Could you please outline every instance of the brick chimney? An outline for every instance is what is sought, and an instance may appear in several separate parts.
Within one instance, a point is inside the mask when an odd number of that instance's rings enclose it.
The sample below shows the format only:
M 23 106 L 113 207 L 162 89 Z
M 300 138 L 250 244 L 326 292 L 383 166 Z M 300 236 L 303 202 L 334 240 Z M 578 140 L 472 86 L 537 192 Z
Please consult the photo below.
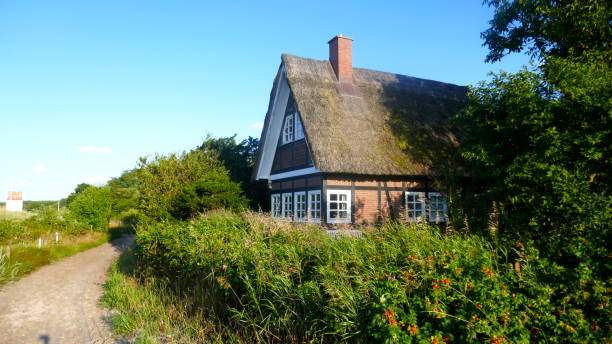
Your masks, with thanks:
M 329 60 L 339 81 L 352 82 L 352 38 L 344 37 L 341 33 L 333 38 L 328 42 L 329 46 Z

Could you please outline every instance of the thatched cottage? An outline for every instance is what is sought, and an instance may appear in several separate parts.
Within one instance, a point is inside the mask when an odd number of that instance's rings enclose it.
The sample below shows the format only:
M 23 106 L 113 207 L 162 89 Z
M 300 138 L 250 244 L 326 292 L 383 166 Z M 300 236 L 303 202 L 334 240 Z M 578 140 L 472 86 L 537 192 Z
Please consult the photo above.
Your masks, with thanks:
M 330 224 L 343 223 L 371 223 L 391 219 L 442 223 L 447 220 L 447 205 L 445 195 L 435 189 L 434 176 L 441 171 L 448 153 L 455 149 L 456 141 L 449 119 L 464 105 L 466 88 L 455 85 L 366 69 L 352 68 L 352 39 L 339 35 L 329 41 L 330 61 L 321 61 L 284 54 L 274 82 L 262 133 L 253 177 L 258 180 L 268 180 L 271 190 L 271 216 L 296 221 L 312 221 Z

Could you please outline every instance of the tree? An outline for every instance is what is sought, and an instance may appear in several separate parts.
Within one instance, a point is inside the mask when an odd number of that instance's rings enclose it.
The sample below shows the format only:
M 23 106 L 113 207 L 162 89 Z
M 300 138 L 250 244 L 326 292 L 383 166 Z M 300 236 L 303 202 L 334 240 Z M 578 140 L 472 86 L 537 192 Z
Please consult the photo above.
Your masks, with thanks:
M 137 169 L 132 169 L 134 170 L 125 171 L 118 177 L 110 179 L 107 184 L 111 191 L 112 207 L 112 217 L 120 220 L 126 223 L 136 223 L 140 197 L 139 184 L 137 173 Z
M 603 0 L 488 0 L 484 0 L 485 4 L 494 7 L 495 13 L 489 28 L 481 34 L 489 51 L 486 60 L 490 62 L 500 61 L 507 54 L 526 50 L 531 56 L 543 59 L 552 56 L 567 58 L 576 58 L 596 52 L 610 57 L 610 38 L 612 34 L 612 28 L 610 24 L 610 2 Z
M 171 154 L 167 156 L 156 156 L 152 159 L 141 158 L 136 171 L 140 196 L 139 209 L 145 221 L 157 221 L 191 217 L 199 211 L 209 209 L 212 204 L 223 204 L 223 202 L 215 203 L 207 199 L 221 198 L 226 199 L 234 198 L 238 199 L 243 196 L 240 187 L 229 179 L 228 172 L 217 158 L 218 153 L 211 151 L 195 150 L 178 154 Z M 206 188 L 199 186 L 222 180 L 225 187 Z M 174 206 L 182 208 L 177 210 Z
M 540 68 L 525 69 L 515 74 L 502 73 L 494 76 L 492 81 L 480 84 L 470 90 L 468 108 L 458 117 L 463 137 L 461 154 L 472 168 L 473 182 L 481 188 L 471 204 L 494 205 L 499 214 L 498 235 L 504 241 L 532 241 L 543 255 L 566 267 L 574 267 L 581 262 L 588 262 L 599 275 L 607 273 L 606 260 L 612 209 L 611 183 L 610 179 L 612 152 L 612 104 L 609 99 L 612 91 L 609 49 L 601 49 L 608 45 L 610 25 L 602 25 L 602 18 L 606 17 L 609 5 L 601 1 L 546 1 L 542 0 L 492 1 L 485 2 L 496 7 L 496 12 L 490 28 L 482 34 L 490 51 L 487 61 L 497 61 L 507 53 L 527 49 L 529 53 L 541 60 Z M 481 217 L 474 222 L 486 222 L 487 212 L 480 210 Z
M 67 207 L 76 197 L 77 196 L 82 193 L 87 189 L 91 187 L 93 187 L 93 185 L 85 183 L 81 183 L 76 186 L 76 187 L 74 192 L 72 193 L 67 197 L 65 203 Z
M 266 182 L 256 181 L 252 181 L 252 169 L 253 169 L 260 140 L 250 137 L 236 144 L 235 136 L 215 139 L 208 136 L 199 148 L 202 151 L 217 154 L 219 159 L 228 171 L 230 176 L 233 181 L 240 184 L 240 186 L 249 200 L 251 208 L 268 210 L 269 206 L 269 189 Z
M 105 231 L 108 227 L 109 221 L 111 214 L 111 193 L 109 187 L 101 187 L 89 186 L 75 196 L 73 200 L 69 203 L 68 208 L 69 212 L 68 216 L 78 221 L 90 225 L 94 230 Z

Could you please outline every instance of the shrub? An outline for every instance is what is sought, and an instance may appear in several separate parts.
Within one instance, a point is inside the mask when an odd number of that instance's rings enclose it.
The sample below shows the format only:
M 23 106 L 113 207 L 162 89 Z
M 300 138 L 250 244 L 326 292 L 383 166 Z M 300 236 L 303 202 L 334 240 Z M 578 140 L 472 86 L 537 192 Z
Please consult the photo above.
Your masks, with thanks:
M 171 154 L 167 156 L 156 156 L 153 160 L 141 159 L 136 174 L 139 182 L 140 202 L 139 208 L 143 220 L 151 222 L 175 219 L 175 217 L 184 218 L 193 216 L 197 211 L 221 204 L 233 205 L 242 202 L 241 190 L 237 184 L 229 180 L 227 171 L 218 160 L 216 154 L 211 151 L 205 152 L 197 150 L 180 154 Z
M 222 208 L 236 210 L 244 208 L 248 205 L 247 199 L 242 195 L 242 191 L 237 183 L 232 182 L 227 174 L 211 174 L 211 175 L 191 185 L 186 185 L 180 192 L 174 201 L 171 209 L 171 213 L 175 218 L 182 219 L 187 219 L 194 215 L 207 210 Z
M 111 195 L 109 187 L 98 187 L 90 186 L 81 193 L 78 194 L 68 205 L 69 212 L 68 217 L 91 226 L 91 228 L 100 231 L 107 230 L 111 214 Z
M 481 238 L 470 236 L 441 236 L 437 230 L 424 226 L 408 226 L 393 224 L 368 229 L 362 239 L 347 237 L 334 240 L 316 226 L 274 222 L 270 219 L 249 214 L 239 216 L 221 212 L 209 214 L 199 220 L 188 223 L 160 224 L 143 228 L 137 235 L 137 253 L 145 273 L 164 276 L 175 282 L 175 291 L 191 299 L 191 307 L 242 329 L 246 338 L 253 336 L 264 342 L 378 342 L 385 343 L 438 342 L 524 342 L 528 341 L 565 342 L 597 341 L 610 337 L 610 328 L 605 281 L 598 281 L 586 265 L 581 267 L 582 280 L 571 286 L 557 286 L 555 278 L 564 268 L 537 257 L 537 252 L 518 243 L 515 248 L 520 258 L 520 271 L 508 265 L 505 252 L 496 252 Z
M 42 236 L 57 232 L 69 235 L 77 235 L 89 230 L 89 226 L 79 222 L 74 219 L 61 216 L 57 211 L 50 209 L 45 209 L 27 218 L 21 220 L 15 219 L 0 219 L 0 243 L 11 243 L 28 240 L 34 240 Z

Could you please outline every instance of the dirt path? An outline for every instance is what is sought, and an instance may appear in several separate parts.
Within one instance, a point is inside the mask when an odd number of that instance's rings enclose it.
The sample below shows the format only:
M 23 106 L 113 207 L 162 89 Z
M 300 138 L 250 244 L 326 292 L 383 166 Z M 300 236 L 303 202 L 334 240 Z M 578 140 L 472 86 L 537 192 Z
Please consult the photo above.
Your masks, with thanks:
M 103 291 L 102 288 L 109 266 L 122 250 L 131 245 L 133 238 L 122 238 L 111 244 L 107 243 L 100 246 L 78 254 L 51 265 L 45 266 L 14 283 L 4 286 L 0 291 L 0 343 L 5 344 L 37 343 L 48 344 L 109 343 L 115 342 L 105 321 L 107 313 L 98 303 Z

